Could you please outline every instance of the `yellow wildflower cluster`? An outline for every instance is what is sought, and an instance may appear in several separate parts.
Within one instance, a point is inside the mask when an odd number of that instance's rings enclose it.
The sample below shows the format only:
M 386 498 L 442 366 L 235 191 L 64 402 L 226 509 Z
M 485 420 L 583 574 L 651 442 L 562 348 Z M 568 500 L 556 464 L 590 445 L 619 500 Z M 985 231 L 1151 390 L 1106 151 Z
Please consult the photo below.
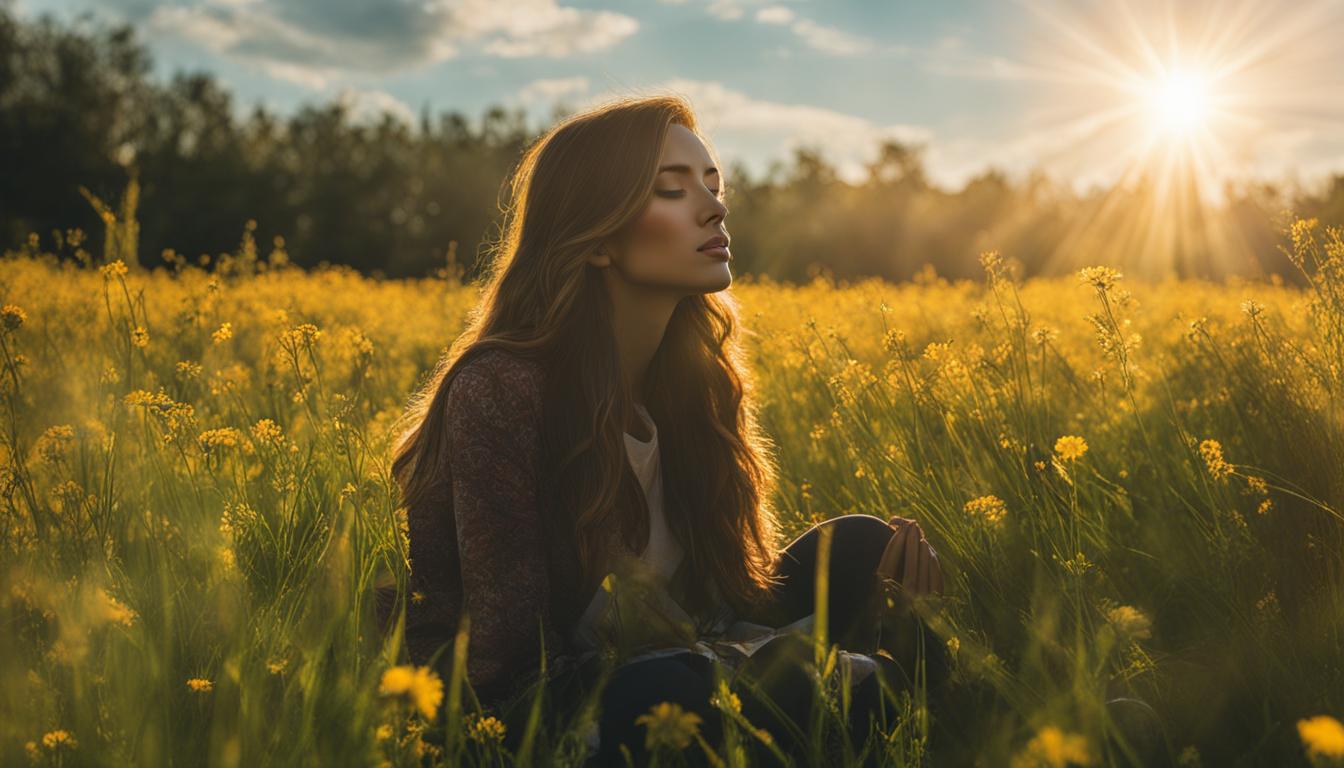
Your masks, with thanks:
M 203 693 L 212 691 L 214 686 L 211 680 L 204 678 L 191 678 L 186 681 L 187 687 L 194 692 Z
M 65 456 L 75 437 L 73 427 L 69 425 L 55 425 L 44 431 L 37 440 L 35 446 L 38 454 L 43 461 L 49 463 L 55 463 L 61 461 Z
M 1233 467 L 1224 460 L 1221 444 L 1217 440 L 1205 439 L 1200 443 L 1199 450 L 1209 472 L 1214 479 L 1224 479 L 1233 472 Z
M 731 691 L 726 680 L 720 680 L 717 691 L 711 696 L 710 704 L 716 708 L 737 713 L 741 713 L 741 704 L 739 696 L 735 693 Z
M 98 589 L 96 593 L 95 612 L 95 621 L 117 623 L 130 627 L 138 616 L 137 612 L 122 603 L 102 589 Z
M 212 340 L 214 344 L 220 344 L 232 338 L 233 334 L 232 325 L 230 322 L 224 322 L 217 330 L 212 333 Z
M 1035 768 L 1039 767 L 1060 768 L 1070 765 L 1091 765 L 1094 761 L 1087 739 L 1079 734 L 1066 732 L 1055 726 L 1046 726 L 1040 730 L 1027 744 L 1022 752 L 1015 756 L 1012 762 L 1013 768 Z
M 282 341 L 295 346 L 311 345 L 320 340 L 322 333 L 315 325 L 308 323 L 304 323 L 287 330 L 282 336 Z
M 251 434 L 258 443 L 279 444 L 283 437 L 283 430 L 277 423 L 268 418 L 263 418 L 251 427 Z
M 389 668 L 383 673 L 378 692 L 383 695 L 405 695 L 426 719 L 433 720 L 436 716 L 438 707 L 443 697 L 443 682 L 437 673 L 428 667 L 400 665 Z
M 45 733 L 42 738 L 42 746 L 49 750 L 54 751 L 62 749 L 74 749 L 77 745 L 77 741 L 67 730 L 59 729 Z
M 1297 729 L 1304 746 L 1311 755 L 1330 759 L 1344 759 L 1344 725 L 1336 718 L 1326 715 L 1320 715 L 1297 721 Z
M 246 530 L 256 519 L 256 512 L 246 502 L 239 502 L 235 504 L 226 503 L 221 517 L 220 532 L 227 536 L 231 536 L 242 530 Z
M 131 341 L 132 345 L 138 348 L 144 348 L 148 346 L 149 340 L 149 335 L 147 329 L 142 326 L 136 326 L 131 333 Z
M 7 304 L 0 309 L 0 327 L 7 331 L 17 330 L 27 321 L 27 314 L 19 305 Z
M 200 377 L 203 372 L 203 366 L 198 362 L 187 360 L 177 362 L 175 370 L 177 376 L 182 379 L 195 379 Z
M 101 267 L 100 272 L 105 279 L 110 279 L 122 277 L 128 274 L 128 269 L 126 264 L 120 258 L 114 261 Z
M 1106 618 L 1109 623 L 1121 637 L 1136 639 L 1148 639 L 1151 635 L 1151 621 L 1146 615 L 1134 607 L 1122 604 L 1107 611 Z
M 123 402 L 128 406 L 141 408 L 160 419 L 169 431 L 164 440 L 172 442 L 174 433 L 189 426 L 194 420 L 194 408 L 191 404 L 177 402 L 161 390 L 156 393 L 150 393 L 144 390 L 136 390 L 124 395 Z
M 664 701 L 653 706 L 648 712 L 637 717 L 635 723 L 646 728 L 646 748 L 652 751 L 661 747 L 669 747 L 678 751 L 687 747 L 698 733 L 702 720 L 698 714 L 684 711 L 680 704 Z
M 494 716 L 474 717 L 467 727 L 468 738 L 481 743 L 499 743 L 503 741 L 506 731 L 506 727 L 504 723 Z
M 218 449 L 236 447 L 243 437 L 238 429 L 231 427 L 224 427 L 207 430 L 198 436 L 198 444 L 202 452 L 209 454 Z
M 1004 501 L 993 495 L 985 495 L 973 499 L 965 503 L 964 511 L 973 516 L 982 519 L 988 524 L 996 526 L 1000 524 L 1006 515 L 1006 506 Z
M 1112 289 L 1116 282 L 1122 279 L 1123 275 L 1113 268 L 1104 266 L 1094 266 L 1081 269 L 1079 273 L 1080 282 L 1090 285 L 1099 290 L 1104 291 Z

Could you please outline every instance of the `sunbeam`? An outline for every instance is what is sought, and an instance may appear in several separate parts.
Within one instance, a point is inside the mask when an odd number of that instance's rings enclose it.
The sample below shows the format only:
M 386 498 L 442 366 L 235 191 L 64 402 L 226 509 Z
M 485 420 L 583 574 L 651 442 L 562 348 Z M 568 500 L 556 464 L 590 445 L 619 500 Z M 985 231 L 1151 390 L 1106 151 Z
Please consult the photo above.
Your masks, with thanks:
M 1043 22 L 1048 38 L 1022 41 L 1023 55 L 1009 64 L 1018 79 L 1037 84 L 1027 105 L 1028 144 L 1055 170 L 1114 184 L 1090 215 L 1077 218 L 1053 259 L 1058 267 L 1103 261 L 1150 277 L 1196 274 L 1216 275 L 1242 268 L 1255 257 L 1223 203 L 1230 188 L 1254 181 L 1254 169 L 1280 133 L 1344 126 L 1344 106 L 1328 95 L 1340 86 L 1338 74 L 1324 63 L 1344 28 L 1344 8 L 1337 3 L 1287 4 L 1108 0 L 1085 7 L 1033 0 L 1019 0 Z

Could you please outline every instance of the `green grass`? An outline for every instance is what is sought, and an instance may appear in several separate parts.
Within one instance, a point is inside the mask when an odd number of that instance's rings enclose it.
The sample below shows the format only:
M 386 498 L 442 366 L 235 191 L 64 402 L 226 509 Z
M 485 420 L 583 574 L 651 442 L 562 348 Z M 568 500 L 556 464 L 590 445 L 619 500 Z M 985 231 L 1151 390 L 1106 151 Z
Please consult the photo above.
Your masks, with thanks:
M 1271 282 L 1133 284 L 1097 269 L 1075 277 L 1016 282 L 994 254 L 985 255 L 986 281 L 783 285 L 742 279 L 731 289 L 740 302 L 765 425 L 776 444 L 782 484 L 773 502 L 789 535 L 839 513 L 916 517 L 943 559 L 948 592 L 926 617 L 953 652 L 953 677 L 944 690 L 901 693 L 887 731 L 870 741 L 890 765 L 1061 764 L 1070 756 L 1103 765 L 1133 763 L 1109 699 L 1136 696 L 1157 709 L 1165 728 L 1164 754 L 1189 765 L 1300 764 L 1329 738 L 1299 734 L 1298 721 L 1317 715 L 1344 719 L 1344 526 L 1344 247 L 1338 231 L 1299 221 L 1284 244 L 1311 284 L 1302 290 Z M 454 764 L 574 764 L 580 736 L 535 726 L 519 754 L 505 754 L 479 725 L 459 671 L 444 682 L 448 718 L 427 724 L 409 696 L 379 694 L 383 673 L 400 662 L 396 640 L 376 632 L 372 598 L 379 579 L 405 586 L 406 532 L 388 471 L 390 427 L 416 384 L 458 332 L 476 293 L 452 277 L 380 283 L 338 268 L 306 273 L 260 261 L 250 236 L 210 272 L 182 263 L 173 275 L 95 269 L 131 255 L 134 239 L 114 217 L 102 254 L 95 258 L 66 236 L 56 249 L 76 256 L 61 265 L 36 242 L 0 260 L 0 579 L 0 761 L 82 764 Z M 809 754 L 846 747 L 837 730 L 846 704 L 825 636 L 818 636 L 820 704 Z M 719 696 L 729 738 L 715 758 L 736 766 L 756 732 Z

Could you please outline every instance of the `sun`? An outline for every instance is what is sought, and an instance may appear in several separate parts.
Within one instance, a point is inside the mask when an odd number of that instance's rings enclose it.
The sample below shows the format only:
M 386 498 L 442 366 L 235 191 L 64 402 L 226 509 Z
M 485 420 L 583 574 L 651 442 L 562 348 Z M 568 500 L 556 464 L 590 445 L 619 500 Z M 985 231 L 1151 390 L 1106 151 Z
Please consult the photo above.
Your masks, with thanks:
M 1188 70 L 1174 69 L 1156 78 L 1148 84 L 1147 107 L 1154 127 L 1171 137 L 1188 137 L 1199 129 L 1206 127 L 1209 120 L 1213 95 L 1210 79 L 1201 72 Z
M 1002 45 L 1016 54 L 974 58 L 966 73 L 1021 88 L 1019 129 L 994 151 L 1030 162 L 1067 182 L 1094 208 L 1068 223 L 1060 245 L 1046 257 L 1050 270 L 1106 263 L 1132 276 L 1206 275 L 1229 274 L 1260 262 L 1264 249 L 1228 204 L 1233 197 L 1274 193 L 1285 186 L 1260 184 L 1267 169 L 1283 166 L 1291 152 L 1339 132 L 1344 122 L 1344 103 L 1339 98 L 1338 41 L 1344 29 L 1344 2 L 1334 0 L 1014 0 L 1030 13 L 1026 23 L 1008 27 Z

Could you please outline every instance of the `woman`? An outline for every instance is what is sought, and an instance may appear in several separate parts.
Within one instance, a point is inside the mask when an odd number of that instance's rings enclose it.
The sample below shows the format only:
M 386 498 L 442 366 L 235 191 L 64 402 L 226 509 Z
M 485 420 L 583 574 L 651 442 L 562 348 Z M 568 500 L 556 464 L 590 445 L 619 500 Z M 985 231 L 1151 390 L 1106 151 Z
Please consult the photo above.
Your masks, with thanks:
M 774 682 L 773 695 L 799 699 L 797 639 L 810 631 L 812 573 L 820 526 L 778 551 L 769 443 L 758 427 L 750 379 L 736 335 L 736 305 L 724 291 L 731 283 L 723 178 L 687 103 L 678 97 L 621 100 L 566 119 L 526 150 L 512 181 L 504 235 L 467 328 L 413 400 L 394 464 L 408 514 L 411 570 L 405 641 L 413 663 L 437 663 L 446 680 L 453 638 L 465 613 L 468 623 L 467 677 L 481 704 L 512 713 L 546 668 L 545 685 L 560 709 L 602 686 L 600 728 L 588 736 L 595 763 L 615 760 L 622 745 L 641 758 L 644 734 L 633 721 L 653 703 L 672 700 L 703 716 L 703 736 L 717 738 L 717 721 L 709 710 L 711 664 Z M 878 668 L 899 666 L 874 651 L 886 634 L 877 577 L 884 573 L 911 594 L 942 589 L 936 557 L 913 522 L 851 514 L 832 521 L 832 636 L 846 643 L 845 663 L 875 691 Z

